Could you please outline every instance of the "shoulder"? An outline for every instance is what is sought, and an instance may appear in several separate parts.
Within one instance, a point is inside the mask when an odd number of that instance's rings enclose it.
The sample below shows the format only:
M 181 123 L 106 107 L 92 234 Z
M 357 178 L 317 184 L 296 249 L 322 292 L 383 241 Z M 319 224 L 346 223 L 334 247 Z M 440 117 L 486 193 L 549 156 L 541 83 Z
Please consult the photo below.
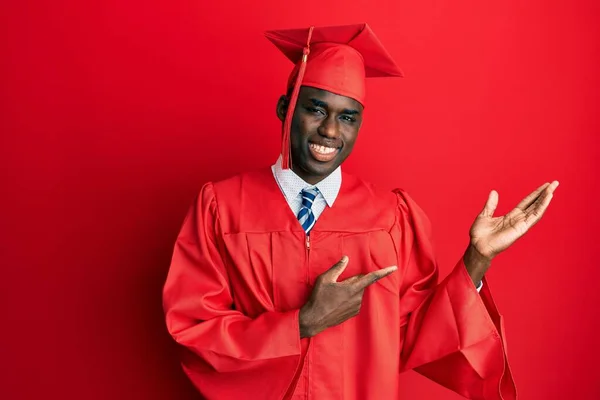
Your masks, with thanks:
M 403 203 L 402 198 L 406 191 L 398 188 L 394 189 L 385 188 L 348 173 L 342 173 L 342 180 L 345 193 L 350 193 L 359 201 L 366 205 L 376 206 L 376 208 L 384 208 L 382 209 L 396 208 Z
M 398 187 L 394 188 L 385 188 L 367 181 L 353 175 L 344 173 L 343 176 L 343 186 L 345 186 L 345 193 L 354 199 L 354 204 L 361 204 L 379 212 L 386 212 L 395 213 L 395 220 L 411 220 L 415 218 L 426 221 L 427 217 L 425 213 L 406 189 Z
M 240 202 L 242 197 L 242 193 L 253 194 L 252 192 L 260 192 L 261 185 L 265 186 L 265 182 L 268 182 L 271 172 L 270 168 L 257 169 L 257 170 L 240 173 L 224 179 L 215 181 L 211 181 L 204 183 L 196 194 L 195 207 L 202 209 L 208 209 L 212 212 L 216 212 L 218 208 L 230 206 L 234 206 Z
M 218 181 L 210 182 L 209 184 L 212 188 L 215 197 L 218 202 L 233 202 L 240 197 L 242 193 L 255 192 L 259 192 L 265 189 L 263 188 L 274 180 L 271 168 L 269 167 L 265 167 L 240 173 Z

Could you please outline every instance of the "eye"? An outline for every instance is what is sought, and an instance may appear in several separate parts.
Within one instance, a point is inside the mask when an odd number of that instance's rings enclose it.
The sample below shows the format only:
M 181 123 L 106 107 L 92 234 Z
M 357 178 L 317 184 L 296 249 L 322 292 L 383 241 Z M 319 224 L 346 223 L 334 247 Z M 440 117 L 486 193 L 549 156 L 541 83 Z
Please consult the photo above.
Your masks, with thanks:
M 310 113 L 322 115 L 326 115 L 324 111 L 322 109 L 311 107 L 306 107 L 306 110 L 310 112 Z
M 356 121 L 356 118 L 352 117 L 348 115 L 342 115 L 341 117 L 344 121 L 353 123 L 354 122 Z

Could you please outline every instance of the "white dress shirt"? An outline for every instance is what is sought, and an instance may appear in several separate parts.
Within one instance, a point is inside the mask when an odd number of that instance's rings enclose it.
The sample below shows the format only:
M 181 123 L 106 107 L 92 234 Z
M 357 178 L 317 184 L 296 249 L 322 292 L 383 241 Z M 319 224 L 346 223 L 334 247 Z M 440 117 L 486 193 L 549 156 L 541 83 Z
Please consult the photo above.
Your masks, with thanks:
M 301 178 L 290 169 L 282 170 L 282 159 L 280 155 L 277 161 L 272 167 L 274 177 L 294 214 L 298 215 L 302 207 L 302 190 L 309 188 L 317 188 L 318 192 L 317 196 L 313 202 L 311 209 L 316 221 L 327 206 L 332 207 L 339 192 L 342 181 L 341 167 L 339 167 L 327 177 L 315 185 L 310 185 Z

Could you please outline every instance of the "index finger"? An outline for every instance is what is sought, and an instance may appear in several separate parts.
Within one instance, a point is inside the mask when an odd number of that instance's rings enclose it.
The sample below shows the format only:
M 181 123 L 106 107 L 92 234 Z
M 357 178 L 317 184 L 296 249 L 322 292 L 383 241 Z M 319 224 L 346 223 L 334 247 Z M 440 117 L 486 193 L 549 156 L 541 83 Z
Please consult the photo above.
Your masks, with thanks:
M 397 270 L 397 266 L 391 266 L 375 271 L 370 272 L 359 279 L 355 284 L 356 290 L 362 290 L 383 278 L 386 277 L 392 273 Z

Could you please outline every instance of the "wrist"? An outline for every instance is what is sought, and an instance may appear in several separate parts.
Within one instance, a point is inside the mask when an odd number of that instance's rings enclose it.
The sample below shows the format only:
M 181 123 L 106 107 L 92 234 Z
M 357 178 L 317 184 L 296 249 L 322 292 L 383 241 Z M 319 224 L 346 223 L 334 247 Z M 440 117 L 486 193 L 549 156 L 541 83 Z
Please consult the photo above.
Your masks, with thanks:
M 310 312 L 306 306 L 305 306 L 300 309 L 298 318 L 299 320 L 299 326 L 300 338 L 309 338 L 314 336 L 314 330 L 310 321 L 311 319 L 309 316 Z
M 485 273 L 491 264 L 492 258 L 484 255 L 476 249 L 477 248 L 471 243 L 465 252 L 463 259 L 466 269 L 474 284 L 477 287 L 481 282 Z

